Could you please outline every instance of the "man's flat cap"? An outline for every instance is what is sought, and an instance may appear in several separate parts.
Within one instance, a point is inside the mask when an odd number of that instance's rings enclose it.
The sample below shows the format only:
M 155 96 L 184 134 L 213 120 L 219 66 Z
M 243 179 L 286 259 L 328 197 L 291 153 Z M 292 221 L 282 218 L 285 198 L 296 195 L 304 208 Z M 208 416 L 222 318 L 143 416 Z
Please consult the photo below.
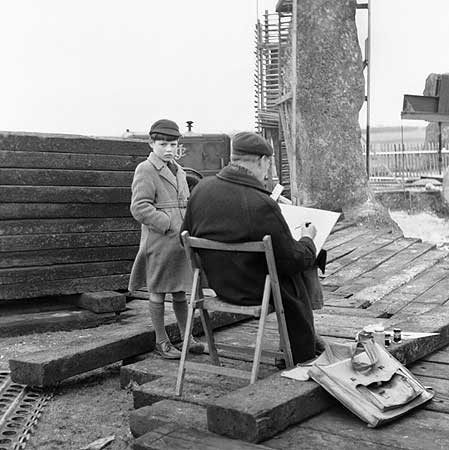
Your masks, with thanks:
M 263 156 L 270 156 L 273 154 L 273 150 L 269 143 L 262 137 L 252 132 L 240 132 L 235 135 L 232 141 L 232 150 L 234 154 L 251 154 Z
M 178 125 L 173 121 L 166 119 L 162 119 L 157 121 L 152 125 L 149 133 L 150 135 L 154 133 L 162 134 L 170 136 L 179 137 L 181 136 Z

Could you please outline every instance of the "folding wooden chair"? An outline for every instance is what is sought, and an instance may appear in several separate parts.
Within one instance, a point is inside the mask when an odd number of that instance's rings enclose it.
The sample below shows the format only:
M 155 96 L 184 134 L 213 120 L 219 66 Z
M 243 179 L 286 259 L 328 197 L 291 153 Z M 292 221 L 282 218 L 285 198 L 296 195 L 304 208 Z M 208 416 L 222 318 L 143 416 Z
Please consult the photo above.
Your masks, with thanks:
M 272 356 L 281 356 L 285 359 L 287 368 L 293 367 L 293 360 L 284 313 L 271 239 L 269 235 L 265 236 L 262 241 L 233 244 L 222 243 L 201 238 L 191 237 L 188 232 L 184 230 L 182 237 L 185 249 L 193 270 L 193 279 L 184 339 L 176 384 L 176 394 L 181 396 L 186 367 L 214 373 L 230 375 L 249 379 L 251 384 L 257 380 L 262 352 L 262 343 L 265 324 L 270 306 L 270 293 L 273 297 L 274 309 L 276 313 L 280 338 L 280 351 L 266 353 Z M 217 296 L 206 297 L 202 295 L 201 280 L 205 280 L 205 276 L 202 270 L 199 252 L 202 249 L 219 251 L 252 252 L 264 253 L 267 263 L 268 271 L 266 275 L 263 294 L 260 305 L 252 306 L 239 306 L 223 301 Z M 242 370 L 220 367 L 218 355 L 209 316 L 209 311 L 217 311 L 248 315 L 259 318 L 259 323 L 255 346 L 252 369 L 251 373 Z M 209 355 L 213 365 L 186 362 L 193 324 L 193 319 L 196 308 L 198 309 L 209 348 Z M 241 351 L 243 347 L 237 347 Z

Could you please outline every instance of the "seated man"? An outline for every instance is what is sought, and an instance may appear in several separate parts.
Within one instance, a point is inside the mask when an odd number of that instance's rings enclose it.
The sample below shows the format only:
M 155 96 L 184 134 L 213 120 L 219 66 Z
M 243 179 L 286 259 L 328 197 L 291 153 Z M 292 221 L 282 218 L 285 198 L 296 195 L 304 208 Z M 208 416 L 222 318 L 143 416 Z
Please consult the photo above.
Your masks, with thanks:
M 317 229 L 312 225 L 302 227 L 302 237 L 298 242 L 293 238 L 277 203 L 270 196 L 270 192 L 265 189 L 263 184 L 266 177 L 273 151 L 270 145 L 261 137 L 254 133 L 242 132 L 235 136 L 232 143 L 231 163 L 220 171 L 216 176 L 201 180 L 192 193 L 187 207 L 183 228 L 193 236 L 228 243 L 239 243 L 247 241 L 260 241 L 266 235 L 271 235 L 288 331 L 291 344 L 294 363 L 303 362 L 315 357 L 315 336 L 312 310 L 309 295 L 301 273 L 314 267 L 316 252 L 313 240 Z M 222 299 L 234 304 L 246 306 L 260 304 L 267 270 L 264 254 L 248 253 L 230 253 L 209 251 L 201 252 L 202 263 L 210 286 Z

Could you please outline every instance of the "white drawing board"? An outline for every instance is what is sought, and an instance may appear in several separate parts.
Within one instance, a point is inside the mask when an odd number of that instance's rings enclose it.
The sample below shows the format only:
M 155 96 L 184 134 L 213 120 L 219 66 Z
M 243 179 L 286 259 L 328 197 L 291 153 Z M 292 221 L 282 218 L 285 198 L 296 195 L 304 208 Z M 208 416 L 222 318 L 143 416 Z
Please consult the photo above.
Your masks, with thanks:
M 333 227 L 334 227 L 340 215 L 340 213 L 330 211 L 283 204 L 278 204 L 294 238 L 297 240 L 301 238 L 300 226 L 307 222 L 314 224 L 317 229 L 317 234 L 314 239 L 314 242 L 318 253 L 322 248 Z

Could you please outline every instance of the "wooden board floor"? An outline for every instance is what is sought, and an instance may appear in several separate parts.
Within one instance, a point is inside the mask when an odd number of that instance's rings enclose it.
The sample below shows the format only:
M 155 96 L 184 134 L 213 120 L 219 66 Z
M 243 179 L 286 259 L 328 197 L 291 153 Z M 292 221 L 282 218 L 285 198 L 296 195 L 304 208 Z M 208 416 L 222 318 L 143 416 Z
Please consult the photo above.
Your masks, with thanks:
M 322 283 L 325 294 L 324 308 L 315 312 L 316 329 L 326 340 L 335 341 L 353 340 L 356 333 L 366 325 L 381 322 L 389 330 L 392 325 L 424 314 L 431 314 L 449 301 L 449 252 L 418 240 L 405 238 L 399 234 L 376 232 L 342 222 L 329 238 L 324 247 L 328 250 L 328 262 Z M 449 448 L 449 350 L 445 349 L 425 358 L 413 366 L 413 370 L 425 384 L 434 387 L 436 394 L 435 399 L 423 408 L 391 424 L 375 430 L 369 429 L 358 419 L 340 405 L 289 429 L 262 444 L 269 447 L 287 449 L 301 448 L 308 449 L 326 448 L 359 449 L 361 439 L 365 448 L 398 448 L 434 449 Z M 257 323 L 250 321 L 215 332 L 216 341 L 225 343 L 254 344 Z M 272 314 L 268 321 L 265 340 L 265 348 L 276 349 L 278 340 L 275 318 Z M 428 430 L 436 431 L 430 440 Z M 402 331 L 421 331 L 416 328 Z M 265 364 L 274 362 L 264 359 Z

